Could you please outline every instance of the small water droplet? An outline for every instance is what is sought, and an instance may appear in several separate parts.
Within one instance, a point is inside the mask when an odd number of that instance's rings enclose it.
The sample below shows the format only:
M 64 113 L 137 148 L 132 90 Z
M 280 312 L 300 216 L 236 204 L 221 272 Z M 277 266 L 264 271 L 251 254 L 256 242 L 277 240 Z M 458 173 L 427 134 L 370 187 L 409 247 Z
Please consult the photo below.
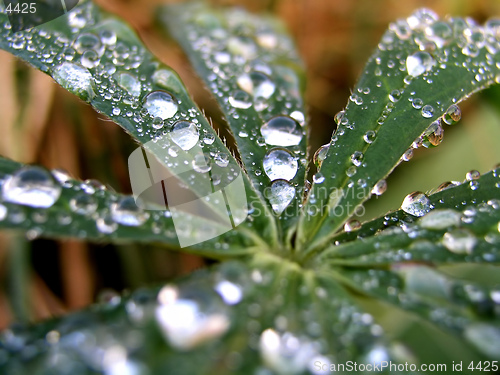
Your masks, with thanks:
M 170 134 L 172 141 L 183 150 L 187 151 L 195 146 L 199 140 L 199 133 L 197 127 L 193 123 L 186 121 L 177 121 L 174 125 Z
M 402 155 L 401 159 L 406 162 L 410 161 L 412 159 L 413 155 L 413 148 L 411 147 Z
M 241 90 L 235 90 L 231 95 L 228 100 L 229 103 L 232 107 L 240 109 L 247 109 L 251 107 L 252 106 L 252 102 L 251 98 L 249 94 Z
M 224 168 L 225 167 L 229 164 L 229 155 L 225 153 L 218 151 L 220 152 L 217 152 L 214 158 L 214 160 L 217 166 Z
M 363 138 L 366 143 L 371 144 L 375 140 L 376 136 L 376 132 L 372 130 L 369 130 L 364 134 Z
M 50 173 L 41 167 L 31 166 L 26 166 L 17 171 L 5 181 L 2 187 L 2 196 L 4 201 L 34 207 L 47 208 L 52 206 L 60 196 L 62 188 L 54 179 Z
M 416 77 L 428 71 L 432 70 L 433 66 L 435 65 L 435 61 L 431 55 L 427 52 L 423 51 L 419 51 L 407 57 L 406 64 L 407 71 L 410 76 Z
M 412 102 L 412 104 L 413 108 L 417 109 L 421 109 L 423 105 L 423 103 L 422 99 L 418 98 L 415 98 Z
M 387 183 L 385 179 L 381 179 L 375 184 L 371 191 L 372 193 L 378 196 L 382 195 L 387 189 Z
M 237 82 L 238 86 L 243 90 L 255 98 L 262 98 L 267 99 L 271 97 L 275 91 L 276 87 L 272 81 L 270 77 L 263 73 L 258 71 L 254 71 L 247 74 L 246 73 L 238 77 Z
M 431 147 L 435 147 L 441 144 L 444 136 L 444 130 L 441 125 L 441 120 L 439 119 L 432 123 L 427 130 L 423 133 L 422 138 L 422 145 L 427 148 Z
M 398 101 L 399 101 L 400 98 L 402 94 L 402 91 L 395 89 L 396 90 L 392 90 L 389 94 L 389 97 L 390 101 L 394 103 Z
M 264 171 L 269 178 L 273 181 L 278 179 L 289 180 L 293 179 L 297 173 L 298 165 L 296 158 L 286 149 L 281 149 L 277 148 L 273 149 L 266 154 L 263 160 Z
M 317 173 L 313 175 L 313 182 L 317 184 L 320 184 L 324 182 L 325 180 L 325 178 L 323 174 L 319 172 L 317 172 Z
M 480 172 L 476 170 L 472 170 L 466 173 L 466 180 L 469 181 L 478 180 L 481 176 Z
M 407 195 L 403 201 L 402 206 L 401 204 L 401 209 L 407 213 L 414 216 L 423 216 L 431 210 L 431 206 L 429 198 L 423 193 L 418 191 Z
M 94 213 L 96 210 L 98 205 L 96 199 L 91 195 L 83 193 L 79 193 L 74 197 L 70 200 L 70 209 L 74 212 L 78 214 L 87 215 Z
M 275 180 L 271 185 L 270 190 L 267 195 L 268 198 L 273 210 L 277 214 L 281 214 L 292 201 L 294 199 L 296 190 L 292 185 L 285 180 Z
M 206 173 L 210 171 L 211 169 L 211 161 L 209 157 L 203 154 L 199 153 L 197 154 L 196 154 L 192 162 L 192 164 L 193 170 L 199 173 Z
M 122 197 L 119 201 L 112 204 L 111 207 L 111 216 L 114 222 L 127 226 L 139 226 L 143 224 L 148 218 L 149 214 L 145 212 L 139 207 L 137 206 L 135 201 L 133 197 Z
M 83 100 L 88 102 L 95 97 L 94 84 L 94 80 L 90 71 L 86 68 L 71 62 L 64 62 L 54 68 L 52 75 L 55 81 L 63 87 Z
M 164 120 L 173 117 L 177 113 L 178 107 L 176 101 L 172 95 L 164 91 L 153 91 L 147 95 L 144 101 L 143 106 L 148 112 L 152 117 L 159 117 Z
M 444 122 L 448 125 L 452 125 L 456 123 L 460 120 L 461 116 L 461 111 L 458 105 L 452 104 L 447 110 L 443 116 L 442 118 Z
M 320 168 L 327 155 L 330 146 L 329 142 L 328 144 L 323 145 L 315 152 L 313 160 L 314 160 L 314 164 L 318 167 L 316 168 Z
M 358 167 L 361 165 L 364 157 L 363 153 L 359 151 L 355 151 L 351 156 L 351 160 L 354 165 Z
M 422 117 L 426 118 L 430 118 L 433 116 L 434 112 L 434 108 L 430 105 L 427 105 L 423 106 L 421 111 Z
M 118 227 L 118 225 L 112 218 L 109 214 L 105 214 L 104 216 L 100 217 L 96 220 L 96 226 L 99 232 L 103 233 L 104 234 L 110 234 L 114 232 Z
M 344 231 L 347 232 L 349 232 L 360 229 L 361 228 L 361 224 L 358 220 L 355 219 L 347 221 L 344 226 Z
M 477 242 L 477 238 L 468 230 L 464 228 L 457 228 L 445 233 L 443 237 L 443 245 L 450 251 L 454 253 L 461 254 L 471 254 Z
M 303 135 L 300 125 L 293 119 L 287 116 L 276 116 L 263 125 L 260 130 L 267 144 L 272 145 L 285 147 L 298 145 L 302 139 Z

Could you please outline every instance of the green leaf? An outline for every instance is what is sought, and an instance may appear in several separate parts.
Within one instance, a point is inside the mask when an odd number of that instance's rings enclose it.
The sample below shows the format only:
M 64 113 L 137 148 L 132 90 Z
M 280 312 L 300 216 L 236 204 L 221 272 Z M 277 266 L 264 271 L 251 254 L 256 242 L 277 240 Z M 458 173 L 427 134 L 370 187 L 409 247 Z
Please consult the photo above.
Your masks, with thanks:
M 277 20 L 270 17 L 256 16 L 240 9 L 215 10 L 202 3 L 189 3 L 164 6 L 160 16 L 162 26 L 166 28 L 181 45 L 198 73 L 218 101 L 235 139 L 242 162 L 256 189 L 267 198 L 275 213 L 281 214 L 281 225 L 285 230 L 295 224 L 304 191 L 305 172 L 307 167 L 305 113 L 300 91 L 300 81 L 304 75 L 302 64 L 294 50 L 293 43 Z M 287 194 L 288 189 L 292 190 L 293 194 Z M 280 179 L 285 181 L 271 183 Z
M 199 199 L 214 215 L 228 221 L 227 207 L 237 208 L 238 213 L 233 209 L 233 221 L 236 225 L 244 219 L 248 210 L 255 213 L 241 225 L 240 230 L 251 230 L 273 245 L 277 239 L 275 222 L 267 206 L 256 191 L 234 158 L 189 96 L 177 74 L 154 58 L 146 49 L 131 29 L 119 19 L 106 13 L 91 2 L 83 2 L 66 15 L 38 27 L 15 33 L 8 27 L 2 28 L 0 35 L 0 47 L 12 53 L 52 76 L 60 85 L 89 103 L 98 111 L 104 113 L 123 128 L 154 157 L 148 157 L 149 164 L 159 164 L 155 177 L 174 174 L 182 182 L 189 193 L 204 199 Z M 239 189 L 237 195 L 226 192 L 225 198 L 226 204 L 221 204 L 221 188 L 237 179 L 246 193 L 246 205 Z M 147 169 L 140 151 L 137 152 L 142 164 L 138 167 L 132 164 L 130 171 L 144 174 Z M 216 175 L 220 177 L 220 187 L 214 187 L 211 183 Z M 135 177 L 136 184 L 143 186 L 145 175 Z M 210 183 L 215 195 L 207 196 L 207 181 Z M 7 17 L 2 12 L 0 20 L 3 24 L 7 24 Z M 186 169 L 186 164 L 193 164 L 193 170 Z M 200 165 L 198 172 L 195 168 L 195 164 Z
M 136 206 L 133 197 L 117 194 L 94 180 L 82 182 L 74 179 L 62 172 L 57 170 L 50 172 L 40 167 L 23 165 L 4 158 L 0 158 L 0 175 L 3 181 L 2 191 L 3 201 L 0 205 L 0 228 L 25 231 L 28 238 L 33 239 L 40 236 L 52 238 L 57 237 L 73 237 L 96 241 L 118 242 L 149 242 L 164 243 L 174 247 L 179 247 L 178 231 L 183 229 L 173 224 L 172 213 L 168 210 L 147 212 Z M 219 237 L 191 246 L 188 251 L 214 257 L 234 256 L 248 253 L 264 246 L 262 240 L 251 232 L 242 230 L 226 232 Z M 185 214 L 181 217 L 197 228 L 191 236 L 204 236 L 203 221 L 193 215 Z M 221 241 L 231 245 L 229 249 L 220 245 Z
M 481 26 L 471 25 L 459 18 L 437 20 L 437 16 L 429 10 L 419 10 L 406 20 L 400 20 L 390 26 L 375 52 L 370 58 L 350 98 L 345 111 L 337 116 L 338 126 L 320 169 L 324 182 L 314 184 L 305 207 L 298 234 L 298 243 L 305 253 L 330 241 L 336 232 L 364 201 L 369 198 L 375 185 L 386 177 L 395 167 L 404 153 L 413 146 L 435 144 L 439 143 L 441 118 L 447 110 L 472 94 L 493 84 L 500 72 L 496 52 L 500 45 L 496 24 L 492 22 Z M 437 133 L 422 137 L 427 128 Z
M 8 363 L 0 363 L 3 374 L 31 371 L 37 373 L 45 369 L 48 361 L 52 363 L 51 370 L 57 373 L 68 367 L 77 367 L 84 373 L 106 373 L 136 369 L 149 374 L 171 373 L 186 374 L 253 374 L 260 371 L 271 371 L 276 374 L 305 374 L 317 370 L 318 364 L 327 366 L 343 364 L 350 360 L 360 363 L 379 363 L 386 360 L 396 363 L 411 358 L 398 356 L 397 350 L 384 339 L 381 327 L 375 324 L 370 314 L 363 313 L 347 290 L 334 280 L 324 274 L 317 275 L 312 272 L 303 272 L 294 265 L 277 258 L 264 256 L 245 263 L 229 262 L 208 270 L 200 271 L 177 283 L 154 289 L 142 289 L 122 298 L 116 296 L 101 304 L 80 312 L 33 327 L 13 327 L 0 337 L 0 352 L 10 355 Z M 36 342 L 38 346 L 30 357 L 21 355 Z

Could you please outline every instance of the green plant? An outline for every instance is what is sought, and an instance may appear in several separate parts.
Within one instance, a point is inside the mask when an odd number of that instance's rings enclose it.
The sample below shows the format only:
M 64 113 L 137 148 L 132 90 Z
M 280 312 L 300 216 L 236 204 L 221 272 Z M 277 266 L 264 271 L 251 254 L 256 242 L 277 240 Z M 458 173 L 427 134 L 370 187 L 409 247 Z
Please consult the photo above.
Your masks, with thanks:
M 223 262 L 161 288 L 141 289 L 74 314 L 33 326 L 12 326 L 0 338 L 0 367 L 3 373 L 82 373 L 129 374 L 198 373 L 327 373 L 326 369 L 354 361 L 358 365 L 419 363 L 431 366 L 432 355 L 413 355 L 390 331 L 390 324 L 376 324 L 377 312 L 390 306 L 400 314 L 407 310 L 435 337 L 455 338 L 468 356 L 463 369 L 473 364 L 494 370 L 500 357 L 500 291 L 497 286 L 456 276 L 444 266 L 471 264 L 480 272 L 499 271 L 500 170 L 481 175 L 471 170 L 463 183 L 444 183 L 434 194 L 410 193 L 399 210 L 361 225 L 352 215 L 372 194 L 381 195 L 386 189 L 385 179 L 401 160 L 410 158 L 413 148 L 438 146 L 444 127 L 460 120 L 458 102 L 500 80 L 500 21 L 492 20 L 480 27 L 458 17 L 439 21 L 433 12 L 424 9 L 391 25 L 363 71 L 345 110 L 336 115 L 337 128 L 330 143 L 317 150 L 312 186 L 305 183 L 307 168 L 307 133 L 302 98 L 302 66 L 280 24 L 273 19 L 254 16 L 240 10 L 214 10 L 202 4 L 171 5 L 160 10 L 160 23 L 178 40 L 223 111 L 235 144 L 226 145 L 190 98 L 178 76 L 152 56 L 126 24 L 89 2 L 83 2 L 65 16 L 36 28 L 14 33 L 7 26 L 5 14 L 1 16 L 0 46 L 48 74 L 64 87 L 124 128 L 142 147 L 158 157 L 160 163 L 175 173 L 189 157 L 189 147 L 177 139 L 178 121 L 190 122 L 188 134 L 207 156 L 195 172 L 179 176 L 196 196 L 205 196 L 199 180 L 208 173 L 213 176 L 241 163 L 249 216 L 232 230 L 184 249 Z M 26 231 L 28 238 L 66 236 L 113 242 L 158 242 L 178 246 L 174 214 L 169 211 L 144 211 L 131 203 L 133 199 L 105 189 L 102 185 L 78 182 L 63 173 L 1 159 L 0 168 L 3 177 L 0 227 Z M 208 230 L 199 217 L 182 213 L 183 231 L 203 239 Z M 415 372 L 406 366 L 384 369 L 391 373 Z M 207 208 L 222 215 L 215 200 L 206 200 Z M 444 359 L 449 369 L 463 358 L 451 356 Z M 157 104 L 150 106 L 151 93 L 158 93 Z

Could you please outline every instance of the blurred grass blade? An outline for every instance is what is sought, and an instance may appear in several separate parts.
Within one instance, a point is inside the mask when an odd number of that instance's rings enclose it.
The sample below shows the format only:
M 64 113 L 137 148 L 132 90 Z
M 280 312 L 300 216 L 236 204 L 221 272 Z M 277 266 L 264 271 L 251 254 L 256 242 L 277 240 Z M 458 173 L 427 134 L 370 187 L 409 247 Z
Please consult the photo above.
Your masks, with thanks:
M 33 239 L 40 237 L 70 237 L 119 243 L 128 242 L 153 242 L 169 244 L 173 247 L 179 247 L 178 231 L 186 229 L 174 224 L 171 211 L 145 211 L 135 205 L 134 197 L 121 195 L 106 189 L 104 185 L 99 185 L 96 181 L 88 182 L 77 181 L 57 170 L 50 172 L 40 167 L 23 165 L 0 157 L 0 175 L 2 179 L 2 194 L 3 200 L 0 204 L 0 228 L 25 231 L 28 238 Z M 191 247 L 187 251 L 214 257 L 234 256 L 248 253 L 265 246 L 258 237 L 242 227 L 240 231 L 231 231 Z M 195 228 L 191 236 L 204 238 L 204 223 L 198 217 L 185 214 L 182 219 L 191 224 L 188 228 Z M 221 246 L 219 240 L 231 245 L 230 250 Z
M 472 94 L 495 83 L 500 73 L 500 66 L 497 52 L 500 48 L 500 36 L 496 22 L 487 23 L 483 26 L 473 25 L 470 20 L 455 18 L 440 20 L 431 10 L 418 10 L 406 20 L 400 20 L 391 25 L 368 62 L 350 98 L 345 111 L 336 116 L 338 128 L 331 141 L 320 169 L 324 181 L 315 183 L 305 207 L 298 234 L 298 246 L 310 250 L 328 242 L 362 203 L 369 198 L 375 186 L 376 195 L 384 191 L 377 183 L 385 178 L 400 161 L 401 156 L 413 145 L 430 147 L 438 144 L 442 138 L 441 116 L 446 113 L 444 122 L 452 123 L 460 117 L 459 109 L 452 107 Z
M 241 160 L 256 189 L 267 198 L 275 214 L 281 214 L 281 228 L 290 228 L 295 223 L 303 194 L 307 156 L 306 152 L 307 144 L 304 104 L 301 95 L 301 81 L 304 75 L 303 66 L 296 53 L 291 40 L 278 20 L 267 16 L 257 16 L 240 9 L 213 9 L 202 3 L 185 3 L 165 6 L 161 8 L 160 22 L 180 44 L 201 77 L 220 105 L 237 144 Z
M 67 14 L 35 28 L 14 33 L 4 13 L 0 14 L 0 22 L 7 26 L 0 30 L 0 47 L 49 74 L 62 86 L 93 106 L 98 111 L 105 114 L 122 127 L 165 167 L 182 181 L 184 188 L 194 195 L 215 214 L 227 218 L 227 204 L 233 207 L 230 195 L 226 205 L 220 204 L 221 199 L 216 198 L 229 180 L 236 180 L 239 174 L 247 196 L 240 195 L 240 202 L 246 200 L 248 206 L 242 204 L 239 210 L 260 212 L 242 225 L 260 235 L 272 244 L 277 240 L 276 225 L 263 200 L 254 189 L 234 158 L 189 96 L 183 84 L 175 73 L 155 59 L 147 50 L 128 25 L 117 18 L 106 13 L 91 2 L 83 1 Z M 204 182 L 216 175 L 221 184 L 216 188 L 217 194 L 210 195 Z

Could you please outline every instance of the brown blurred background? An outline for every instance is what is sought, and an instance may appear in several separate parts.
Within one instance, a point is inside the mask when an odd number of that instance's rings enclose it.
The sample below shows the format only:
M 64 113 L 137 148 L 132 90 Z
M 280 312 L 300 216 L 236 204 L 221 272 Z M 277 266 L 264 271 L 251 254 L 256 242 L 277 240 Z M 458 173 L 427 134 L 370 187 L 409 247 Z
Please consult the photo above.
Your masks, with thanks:
M 500 16 L 500 2 L 496 0 L 435 0 L 431 1 L 353 0 L 230 0 L 213 2 L 218 4 L 242 6 L 254 12 L 271 12 L 282 18 L 293 36 L 307 68 L 307 89 L 306 98 L 312 131 L 311 152 L 328 141 L 334 128 L 333 115 L 343 108 L 359 73 L 389 23 L 395 19 L 408 16 L 414 9 L 425 6 L 431 8 L 441 16 L 448 14 L 470 16 L 481 22 L 492 16 Z M 29 244 L 10 233 L 1 233 L 0 238 L 0 328 L 5 327 L 14 317 L 35 320 L 59 314 L 88 305 L 104 290 L 118 291 L 167 280 L 205 265 L 207 261 L 194 256 L 181 254 L 154 246 L 90 244 L 74 240 L 56 241 L 39 239 Z M 28 67 L 8 54 L 0 51 L 0 113 L 2 132 L 0 139 L 0 154 L 27 163 L 39 163 L 51 168 L 63 168 L 79 179 L 98 179 L 122 192 L 130 190 L 126 159 L 135 146 L 118 126 L 57 86 L 49 77 Z M 411 162 L 397 168 L 389 180 L 388 193 L 367 205 L 367 215 L 372 216 L 398 207 L 403 197 L 412 190 L 430 190 L 446 180 L 463 180 L 464 173 L 473 168 L 485 171 L 500 161 L 500 152 L 496 144 L 500 136 L 499 90 L 490 90 L 478 98 L 474 98 L 463 105 L 462 121 L 458 126 L 446 130 L 444 143 L 435 150 L 419 150 Z M 112 0 L 99 0 L 104 8 L 121 16 L 132 24 L 150 49 L 162 60 L 176 69 L 201 107 L 216 117 L 215 103 L 201 86 L 179 48 L 155 30 L 155 8 L 162 1 Z M 24 313 L 20 313 L 12 305 L 10 297 L 23 292 Z

